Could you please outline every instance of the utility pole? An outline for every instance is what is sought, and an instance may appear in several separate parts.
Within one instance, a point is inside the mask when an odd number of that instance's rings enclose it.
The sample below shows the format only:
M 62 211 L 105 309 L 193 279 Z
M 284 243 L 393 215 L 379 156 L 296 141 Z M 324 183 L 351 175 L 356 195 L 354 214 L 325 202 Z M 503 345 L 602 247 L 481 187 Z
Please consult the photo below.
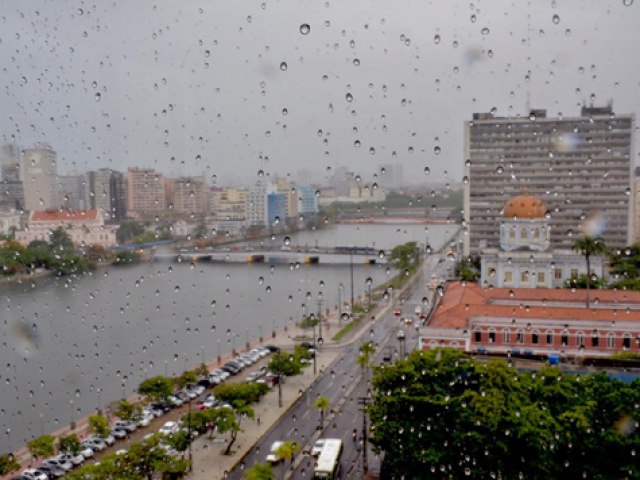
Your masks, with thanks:
M 366 476 L 368 469 L 368 463 L 367 440 L 367 426 L 366 411 L 366 407 L 370 404 L 371 400 L 369 397 L 359 397 L 358 400 L 359 406 L 360 404 L 362 408 L 363 418 L 362 430 L 363 452 L 363 471 Z
M 353 247 L 350 247 L 350 279 L 351 301 L 351 313 L 353 316 L 354 299 L 354 295 L 353 264 Z
M 323 341 L 322 336 L 322 309 L 323 299 L 321 298 L 317 300 L 318 310 L 318 324 L 319 328 L 318 333 L 318 341 L 321 345 Z
M 192 400 L 189 396 L 188 403 L 188 451 L 189 467 L 189 471 L 192 471 L 192 448 L 191 441 L 192 443 L 191 430 L 192 405 Z
M 316 345 L 315 324 L 313 322 L 313 318 L 311 318 L 311 322 L 313 334 L 313 347 L 314 351 L 313 360 L 313 368 L 314 376 L 315 376 L 317 372 L 316 359 L 317 354 L 316 347 Z

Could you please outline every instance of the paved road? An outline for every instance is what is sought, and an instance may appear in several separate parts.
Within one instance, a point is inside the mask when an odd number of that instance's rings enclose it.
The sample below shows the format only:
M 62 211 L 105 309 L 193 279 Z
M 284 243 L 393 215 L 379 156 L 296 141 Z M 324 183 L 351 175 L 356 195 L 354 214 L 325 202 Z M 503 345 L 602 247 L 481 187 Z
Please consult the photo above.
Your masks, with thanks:
M 300 398 L 262 438 L 243 460 L 239 467 L 230 472 L 228 479 L 241 479 L 243 475 L 243 467 L 264 462 L 273 442 L 280 441 L 298 440 L 303 444 L 303 450 L 309 450 L 318 437 L 342 438 L 344 443 L 342 462 L 343 473 L 342 478 L 353 478 L 353 474 L 345 475 L 358 466 L 359 454 L 356 443 L 352 438 L 353 429 L 357 429 L 360 437 L 362 428 L 362 414 L 360 413 L 357 398 L 365 396 L 369 386 L 362 379 L 362 370 L 357 363 L 358 349 L 363 341 L 371 339 L 378 346 L 376 363 L 380 362 L 386 347 L 391 346 L 394 351 L 394 359 L 405 350 L 412 348 L 417 344 L 417 332 L 411 325 L 402 327 L 406 334 L 406 348 L 397 340 L 396 335 L 400 321 L 390 313 L 371 325 L 369 332 L 365 332 L 362 337 L 346 347 L 323 347 L 327 348 L 344 348 L 343 352 L 321 373 L 308 390 L 300 389 Z M 425 293 L 424 285 L 432 272 L 436 270 L 437 259 L 432 259 L 428 273 L 411 296 L 399 305 L 405 316 L 414 316 L 415 305 L 421 304 Z M 334 419 L 329 413 L 325 432 L 317 431 L 320 421 L 319 412 L 311 406 L 319 395 L 325 395 L 337 413 Z M 313 463 L 311 457 L 306 456 L 289 478 L 312 478 Z M 284 468 L 290 468 L 289 462 L 276 466 L 276 475 L 280 477 Z M 286 381 L 295 384 L 296 378 L 292 377 Z

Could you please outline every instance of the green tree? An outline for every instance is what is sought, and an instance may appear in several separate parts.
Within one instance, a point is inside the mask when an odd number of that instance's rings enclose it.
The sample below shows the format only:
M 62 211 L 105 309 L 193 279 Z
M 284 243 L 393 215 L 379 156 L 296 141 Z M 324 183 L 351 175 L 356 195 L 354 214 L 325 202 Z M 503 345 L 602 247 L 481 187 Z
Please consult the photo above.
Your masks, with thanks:
M 188 384 L 192 384 L 197 382 L 198 376 L 195 371 L 187 370 L 182 373 L 181 375 L 174 379 L 174 383 L 178 388 L 182 388 Z
M 27 443 L 27 447 L 32 456 L 38 458 L 42 458 L 52 456 L 55 452 L 55 437 L 51 435 L 44 435 L 32 440 Z
M 331 406 L 329 400 L 326 396 L 322 395 L 320 395 L 315 401 L 313 405 L 313 407 L 318 409 L 320 413 L 321 417 L 320 423 L 321 427 L 324 423 L 324 416 L 325 410 L 329 409 Z
M 259 401 L 262 396 L 267 393 L 269 389 L 267 385 L 262 383 L 223 383 L 216 386 L 213 391 L 216 398 L 233 406 L 248 405 Z
M 58 451 L 68 453 L 75 455 L 79 453 L 81 449 L 81 442 L 76 434 L 68 434 L 70 435 L 63 436 L 58 439 Z
M 173 381 L 169 378 L 162 376 L 157 376 L 145 380 L 138 385 L 138 393 L 146 396 L 154 401 L 158 401 L 164 399 L 173 393 Z
M 573 245 L 573 250 L 581 254 L 585 257 L 587 281 L 586 282 L 586 308 L 589 308 L 590 300 L 590 293 L 591 273 L 590 260 L 592 255 L 603 255 L 607 253 L 608 250 L 603 238 L 595 237 L 585 234 L 583 237 L 575 241 Z
M 251 467 L 245 470 L 244 475 L 245 473 L 244 480 L 272 480 L 275 478 L 275 474 L 271 465 L 267 463 L 256 463 Z
M 397 269 L 404 272 L 410 272 L 416 267 L 418 260 L 418 251 L 416 242 L 409 242 L 404 244 L 395 246 L 392 250 L 387 261 Z
M 138 263 L 141 259 L 141 255 L 135 251 L 125 250 L 120 251 L 116 252 L 113 258 L 113 264 L 118 265 L 122 265 Z
M 32 255 L 34 267 L 41 267 L 46 268 L 50 266 L 51 262 L 52 256 L 49 244 L 43 240 L 35 240 L 30 242 L 27 248 Z
M 285 441 L 276 449 L 275 454 L 277 458 L 285 460 L 285 461 L 290 460 L 292 465 L 295 460 L 295 454 L 301 450 L 301 444 L 296 440 L 289 441 Z
M 278 377 L 278 403 L 279 407 L 282 407 L 282 384 L 284 380 L 284 376 L 289 376 L 298 375 L 301 371 L 301 366 L 300 362 L 296 360 L 294 355 L 281 351 L 277 351 L 272 357 L 268 365 L 269 370 L 276 374 Z
M 226 407 L 214 409 L 214 420 L 218 432 L 222 434 L 229 433 L 229 441 L 227 442 L 227 446 L 224 452 L 225 455 L 229 455 L 232 447 L 237 438 L 237 434 L 241 431 L 241 427 L 235 412 L 233 410 Z
M 13 454 L 9 453 L 10 454 L 5 454 L 0 456 L 0 475 L 6 475 L 15 471 L 19 470 L 21 466 L 20 464 L 16 459 Z
M 196 239 L 197 240 L 208 238 L 209 234 L 209 230 L 205 224 L 198 224 L 194 229 L 192 233 L 192 238 Z
M 455 270 L 455 276 L 462 280 L 471 282 L 476 281 L 480 276 L 480 257 L 467 257 L 456 263 Z
M 63 227 L 58 227 L 52 231 L 49 237 L 49 243 L 51 251 L 56 255 L 60 255 L 64 253 L 70 253 L 74 252 L 75 248 L 72 239 Z
M 95 414 L 89 416 L 88 421 L 89 427 L 91 432 L 96 436 L 104 438 L 108 436 L 110 432 L 110 428 L 108 419 L 102 415 Z
M 116 232 L 116 236 L 117 240 L 121 245 L 128 242 L 135 237 L 144 233 L 146 228 L 141 223 L 134 221 L 125 221 L 120 224 L 120 226 Z
M 370 368 L 373 361 L 376 349 L 374 343 L 371 341 L 365 341 L 359 348 L 359 354 L 357 360 L 358 365 L 362 367 L 363 371 L 363 376 L 368 383 L 367 373 Z
M 142 410 L 140 405 L 132 403 L 126 400 L 121 400 L 117 402 L 117 407 L 114 413 L 118 417 L 123 420 L 129 421 L 138 418 L 140 415 Z

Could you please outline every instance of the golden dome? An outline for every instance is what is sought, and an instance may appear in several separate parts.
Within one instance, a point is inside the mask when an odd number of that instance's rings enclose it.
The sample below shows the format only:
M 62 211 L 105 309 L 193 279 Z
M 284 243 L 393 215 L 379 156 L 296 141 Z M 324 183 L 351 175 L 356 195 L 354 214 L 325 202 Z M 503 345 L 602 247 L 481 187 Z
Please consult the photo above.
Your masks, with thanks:
M 513 198 L 506 203 L 503 210 L 503 216 L 507 218 L 529 219 L 538 218 L 543 218 L 547 210 L 543 202 L 536 197 L 528 195 L 520 195 Z

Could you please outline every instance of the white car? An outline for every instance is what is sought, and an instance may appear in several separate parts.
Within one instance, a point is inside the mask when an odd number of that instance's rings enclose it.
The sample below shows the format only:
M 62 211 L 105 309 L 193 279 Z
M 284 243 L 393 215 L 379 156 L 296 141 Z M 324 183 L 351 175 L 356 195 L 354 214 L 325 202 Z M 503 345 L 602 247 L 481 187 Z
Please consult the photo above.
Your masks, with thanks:
M 145 427 L 149 425 L 155 416 L 151 414 L 144 414 L 138 418 L 136 422 L 137 426 L 140 427 Z
M 86 459 L 90 458 L 94 456 L 94 450 L 91 448 L 86 446 L 82 446 L 81 444 L 80 452 L 79 453 Z
M 218 368 L 210 372 L 211 374 L 216 375 L 225 380 L 230 376 L 229 372 L 226 371 L 220 368 Z
M 160 428 L 159 433 L 166 435 L 171 435 L 175 433 L 179 430 L 179 426 L 176 422 L 172 421 L 168 421 Z
M 171 395 L 167 397 L 167 401 L 171 404 L 177 407 L 183 405 L 184 401 L 178 397 L 174 395 Z
M 107 445 L 102 439 L 96 438 L 91 437 L 83 441 L 81 444 L 83 447 L 92 449 L 94 452 L 97 451 L 102 451 L 107 448 Z
M 266 461 L 273 464 L 280 462 L 283 459 L 275 454 L 277 450 L 284 442 L 280 441 L 275 441 L 271 446 L 269 454 L 266 457 Z
M 43 462 L 43 465 L 50 466 L 61 469 L 65 471 L 69 471 L 73 468 L 73 464 L 70 462 L 66 460 L 59 459 L 55 457 L 53 457 L 48 459 Z
M 75 454 L 67 453 L 63 453 L 65 454 L 60 454 L 55 457 L 56 459 L 69 462 L 73 465 L 76 466 L 81 464 L 84 462 L 85 458 L 81 453 Z
M 111 434 L 114 438 L 119 439 L 123 439 L 127 437 L 128 433 L 125 429 L 116 428 L 111 430 Z
M 49 480 L 48 476 L 44 473 L 39 471 L 38 470 L 33 468 L 29 468 L 29 469 L 24 470 L 21 475 L 26 478 L 30 480 Z
M 110 446 L 114 444 L 115 443 L 115 439 L 112 435 L 108 435 L 105 437 L 100 437 L 100 441 L 101 440 L 105 443 Z

